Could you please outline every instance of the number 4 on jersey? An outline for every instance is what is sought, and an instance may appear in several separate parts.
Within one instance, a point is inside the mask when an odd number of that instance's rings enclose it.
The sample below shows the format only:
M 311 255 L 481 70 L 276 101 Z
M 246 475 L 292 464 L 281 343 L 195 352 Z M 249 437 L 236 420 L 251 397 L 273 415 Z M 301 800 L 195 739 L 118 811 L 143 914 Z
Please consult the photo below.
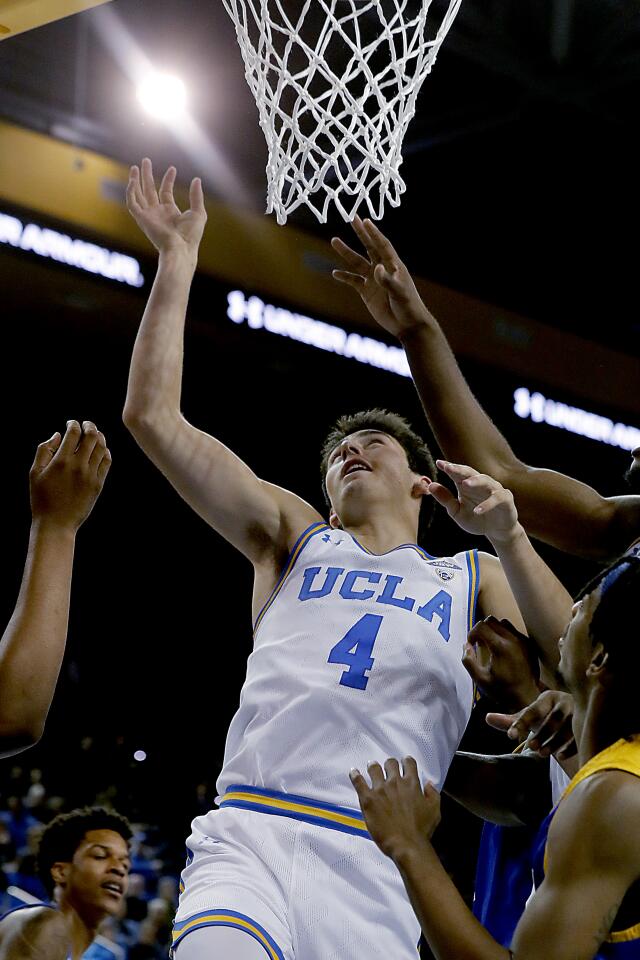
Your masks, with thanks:
M 382 615 L 364 614 L 351 628 L 346 634 L 331 650 L 327 662 L 347 665 L 349 669 L 343 672 L 340 680 L 340 684 L 353 688 L 362 690 L 366 689 L 369 677 L 364 674 L 373 667 L 374 659 L 371 655 L 383 617 Z

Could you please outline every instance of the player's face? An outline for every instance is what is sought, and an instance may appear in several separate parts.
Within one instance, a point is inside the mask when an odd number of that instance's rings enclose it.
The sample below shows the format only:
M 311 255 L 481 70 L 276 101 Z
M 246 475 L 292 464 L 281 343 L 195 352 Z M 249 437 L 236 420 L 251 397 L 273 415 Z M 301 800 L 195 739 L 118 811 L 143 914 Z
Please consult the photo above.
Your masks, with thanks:
M 325 482 L 332 505 L 339 516 L 343 507 L 353 500 L 378 500 L 382 498 L 397 499 L 402 490 L 409 496 L 417 476 L 410 470 L 405 450 L 395 439 L 382 431 L 367 429 L 353 433 L 346 438 L 330 453 Z
M 585 686 L 587 669 L 591 661 L 593 653 L 593 645 L 589 630 L 592 617 L 599 601 L 600 591 L 598 587 L 575 604 L 572 609 L 572 617 L 559 643 L 560 658 L 557 671 L 565 686 L 574 696 L 579 695 Z
M 81 913 L 88 911 L 100 914 L 116 914 L 127 891 L 130 866 L 129 852 L 127 843 L 116 831 L 101 829 L 87 832 L 77 849 L 67 872 L 64 893 L 65 899 Z

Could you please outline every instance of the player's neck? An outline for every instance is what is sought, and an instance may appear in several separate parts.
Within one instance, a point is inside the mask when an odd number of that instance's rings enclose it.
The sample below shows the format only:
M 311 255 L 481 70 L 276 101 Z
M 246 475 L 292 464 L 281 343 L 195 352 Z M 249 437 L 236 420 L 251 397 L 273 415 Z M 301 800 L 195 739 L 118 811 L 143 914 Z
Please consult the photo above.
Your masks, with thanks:
M 64 901 L 61 905 L 61 910 L 65 916 L 70 934 L 71 960 L 79 960 L 94 940 L 99 924 L 105 916 L 101 913 L 98 917 L 94 912 L 80 911 Z
M 359 522 L 353 521 L 345 524 L 344 529 L 359 541 L 361 545 L 374 554 L 384 554 L 402 544 L 415 543 L 417 532 L 413 523 L 408 520 L 401 520 L 396 517 L 390 516 L 381 512 Z
M 599 753 L 619 740 L 623 736 L 620 718 L 615 710 L 606 704 L 601 696 L 591 697 L 582 711 L 578 706 L 574 715 L 574 730 L 577 734 L 576 738 L 580 766 L 582 766 Z

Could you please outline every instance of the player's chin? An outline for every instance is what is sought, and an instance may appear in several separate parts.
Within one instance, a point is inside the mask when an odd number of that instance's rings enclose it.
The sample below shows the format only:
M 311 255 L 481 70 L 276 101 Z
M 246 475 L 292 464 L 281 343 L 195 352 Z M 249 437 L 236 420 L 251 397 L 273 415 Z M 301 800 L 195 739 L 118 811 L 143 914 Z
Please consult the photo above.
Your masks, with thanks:
M 96 892 L 95 901 L 95 905 L 106 914 L 111 915 L 116 915 L 119 911 L 125 894 L 103 888 L 99 888 Z

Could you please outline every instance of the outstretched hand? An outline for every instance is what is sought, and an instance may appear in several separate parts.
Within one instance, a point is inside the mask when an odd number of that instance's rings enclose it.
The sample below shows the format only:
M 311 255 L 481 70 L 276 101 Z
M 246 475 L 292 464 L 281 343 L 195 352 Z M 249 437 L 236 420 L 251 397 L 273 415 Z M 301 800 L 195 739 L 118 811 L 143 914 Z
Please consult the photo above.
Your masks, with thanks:
M 527 747 L 538 752 L 543 758 L 553 755 L 560 761 L 570 758 L 577 750 L 572 728 L 573 706 L 573 698 L 567 693 L 556 690 L 547 690 L 540 694 L 534 702 L 516 714 L 487 713 L 486 720 L 490 726 L 505 731 L 511 739 L 521 742 L 527 740 Z
M 371 787 L 358 769 L 351 770 L 350 779 L 356 791 L 369 833 L 383 853 L 395 860 L 422 843 L 430 840 L 440 820 L 440 796 L 432 785 L 421 786 L 415 759 L 408 757 L 403 760 L 402 771 L 398 760 L 391 758 L 385 761 L 384 769 L 375 761 L 368 765 Z
M 89 515 L 102 489 L 111 465 L 111 455 L 106 445 L 105 437 L 92 422 L 70 420 L 63 438 L 58 432 L 38 446 L 30 474 L 30 494 L 33 519 L 53 524 L 58 529 L 66 529 L 74 533 Z
M 157 191 L 155 185 L 151 161 L 145 157 L 140 167 L 131 166 L 126 196 L 128 209 L 138 225 L 159 252 L 174 250 L 184 251 L 196 256 L 207 218 L 201 181 L 198 177 L 192 180 L 189 193 L 190 208 L 182 212 L 174 201 L 174 186 L 177 172 L 174 166 L 168 168 Z
M 383 329 L 400 339 L 415 328 L 423 325 L 429 314 L 406 267 L 387 238 L 369 219 L 363 220 L 356 216 L 352 224 L 354 231 L 364 247 L 367 255 L 363 256 L 351 248 L 340 238 L 334 237 L 331 242 L 333 248 L 343 261 L 346 269 L 333 270 L 333 278 L 350 286 L 358 292 L 372 316 Z
M 440 483 L 431 482 L 428 491 L 447 511 L 450 517 L 467 533 L 486 536 L 494 545 L 508 543 L 522 532 L 512 494 L 497 481 L 467 466 L 438 460 L 436 465 L 455 483 L 457 496 Z

